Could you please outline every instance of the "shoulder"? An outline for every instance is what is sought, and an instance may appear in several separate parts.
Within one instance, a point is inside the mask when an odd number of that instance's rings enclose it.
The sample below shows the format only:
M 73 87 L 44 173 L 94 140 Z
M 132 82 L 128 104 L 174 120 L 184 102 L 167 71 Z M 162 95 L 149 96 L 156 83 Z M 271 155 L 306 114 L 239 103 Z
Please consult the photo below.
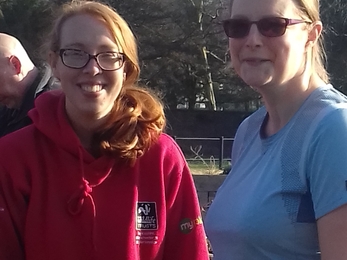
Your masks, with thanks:
M 30 142 L 35 142 L 35 133 L 36 129 L 33 125 L 29 125 L 9 134 L 4 136 L 0 138 L 0 154 L 2 153 L 6 153 L 6 149 L 7 149 L 11 147 L 10 151 L 11 150 L 23 147 L 26 144 Z
M 153 166 L 157 164 L 164 165 L 167 167 L 176 167 L 183 168 L 185 165 L 185 159 L 183 154 L 180 148 L 173 138 L 168 135 L 164 133 L 159 136 L 158 140 L 151 147 L 140 159 L 142 163 L 146 162 L 150 162 Z
M 183 156 L 180 148 L 174 139 L 170 136 L 164 133 L 162 133 L 159 137 L 158 139 L 152 146 L 149 150 L 148 152 L 151 153 L 159 153 L 167 155 Z
M 0 165 L 4 167 L 6 165 L 11 168 L 15 165 L 19 166 L 21 165 L 25 165 L 27 160 L 29 160 L 29 157 L 35 157 L 36 155 L 35 151 L 37 150 L 37 146 L 39 141 L 39 136 L 36 129 L 33 125 L 29 125 L 16 131 L 6 135 L 0 138 Z
M 347 151 L 347 100 L 338 93 L 331 92 L 319 100 L 321 101 L 311 102 L 311 105 L 306 108 L 306 111 L 302 111 L 300 118 L 297 119 L 297 132 L 304 136 L 302 144 L 302 147 L 305 147 L 314 154 L 320 154 L 323 156 L 322 160 L 326 161 L 328 155 L 341 158 L 344 158 Z
M 163 149 L 177 149 L 178 147 L 178 146 L 175 140 L 170 136 L 167 134 L 163 133 L 159 136 L 158 140 L 154 146 L 157 146 L 162 148 Z
M 336 134 L 335 138 L 341 138 L 342 136 L 346 136 L 347 132 L 347 102 L 344 106 L 340 106 L 343 104 L 328 107 L 324 110 L 320 111 L 320 112 L 315 119 L 313 123 L 313 131 L 314 129 L 313 135 L 322 135 L 328 137 L 335 137 L 331 135 Z
M 347 100 L 346 96 L 334 88 L 330 85 L 326 85 L 318 88 L 312 92 L 310 96 L 306 100 L 301 107 L 297 112 L 295 116 L 291 121 L 292 127 L 290 128 L 293 132 L 297 131 L 301 131 L 303 135 L 313 135 L 317 134 L 316 130 L 322 130 L 341 126 L 344 127 L 342 122 L 346 121 L 347 115 Z
M 303 113 L 301 113 L 301 117 L 306 118 L 305 121 L 311 121 L 314 128 L 315 127 L 332 128 L 341 126 L 346 127 L 345 123 L 347 120 L 347 98 L 344 94 L 339 91 L 335 89 L 330 85 L 326 85 L 317 89 L 308 99 L 305 104 Z M 308 120 L 310 116 L 313 119 Z
M 318 88 L 312 92 L 310 96 L 307 99 L 303 107 L 308 106 L 312 106 L 316 108 L 317 109 L 324 109 L 328 107 L 341 106 L 342 104 L 342 106 L 347 103 L 347 96 L 343 94 L 343 93 L 336 89 L 332 87 L 332 85 L 328 84 Z

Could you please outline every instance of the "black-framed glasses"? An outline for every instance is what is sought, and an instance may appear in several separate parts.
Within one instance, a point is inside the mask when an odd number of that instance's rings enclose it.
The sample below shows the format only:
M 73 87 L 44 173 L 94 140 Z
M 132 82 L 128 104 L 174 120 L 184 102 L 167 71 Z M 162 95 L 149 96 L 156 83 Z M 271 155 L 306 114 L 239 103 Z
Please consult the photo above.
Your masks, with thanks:
M 258 30 L 263 36 L 270 37 L 277 37 L 281 36 L 286 32 L 287 26 L 303 23 L 311 23 L 311 22 L 299 19 L 291 19 L 279 17 L 267 17 L 261 19 L 257 21 L 251 21 L 247 19 L 241 18 L 234 18 L 223 21 L 223 27 L 226 34 L 229 38 L 242 38 L 246 37 L 249 33 L 252 24 L 256 25 Z
M 102 70 L 109 71 L 118 70 L 123 66 L 125 58 L 125 54 L 118 52 L 101 52 L 95 55 L 92 55 L 82 50 L 76 49 L 59 49 L 59 55 L 64 65 L 70 68 L 76 69 L 80 69 L 85 67 L 91 59 L 95 59 L 98 65 Z

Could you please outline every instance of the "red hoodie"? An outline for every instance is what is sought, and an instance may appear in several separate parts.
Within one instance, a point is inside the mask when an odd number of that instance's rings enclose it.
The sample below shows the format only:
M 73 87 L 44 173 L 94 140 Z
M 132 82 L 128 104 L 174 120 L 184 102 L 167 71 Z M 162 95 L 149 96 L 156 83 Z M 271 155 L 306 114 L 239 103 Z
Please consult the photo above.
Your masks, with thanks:
M 69 124 L 64 111 L 64 94 L 56 91 L 43 94 L 36 100 L 36 107 L 28 113 L 34 124 L 0 139 L 0 260 L 7 260 L 147 260 L 208 260 L 205 235 L 200 215 L 199 207 L 193 180 L 183 156 L 177 145 L 169 136 L 162 134 L 156 144 L 142 157 L 138 159 L 134 167 L 122 166 L 113 158 L 104 156 L 96 159 L 87 152 L 81 145 L 78 138 Z

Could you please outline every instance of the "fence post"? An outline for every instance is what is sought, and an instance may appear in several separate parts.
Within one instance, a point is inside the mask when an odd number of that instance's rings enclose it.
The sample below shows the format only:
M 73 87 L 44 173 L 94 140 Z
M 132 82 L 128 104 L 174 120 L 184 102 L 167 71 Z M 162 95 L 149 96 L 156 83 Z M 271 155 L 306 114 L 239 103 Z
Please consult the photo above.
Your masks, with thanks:
M 219 163 L 219 169 L 221 170 L 223 169 L 224 153 L 224 136 L 221 136 L 220 139 L 220 148 Z

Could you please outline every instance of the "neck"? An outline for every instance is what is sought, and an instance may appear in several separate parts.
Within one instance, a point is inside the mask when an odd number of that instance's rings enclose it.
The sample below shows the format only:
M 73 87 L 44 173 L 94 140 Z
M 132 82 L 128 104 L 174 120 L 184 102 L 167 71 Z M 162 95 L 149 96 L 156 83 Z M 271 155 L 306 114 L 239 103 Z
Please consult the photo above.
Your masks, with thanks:
M 67 116 L 72 127 L 74 131 L 79 139 L 82 146 L 86 150 L 91 154 L 96 157 L 100 155 L 98 154 L 97 150 L 93 145 L 93 140 L 92 140 L 95 133 L 99 128 L 105 121 L 105 118 L 98 119 L 85 116 L 75 113 L 68 113 L 67 111 Z
M 317 88 L 325 84 L 318 76 L 312 76 L 307 83 L 299 82 L 294 81 L 283 85 L 278 87 L 273 87 L 272 85 L 272 90 L 263 91 L 262 95 L 265 106 L 268 113 L 268 119 L 264 126 L 264 135 L 269 136 L 275 134 L 287 124 L 299 109 L 311 93 Z

